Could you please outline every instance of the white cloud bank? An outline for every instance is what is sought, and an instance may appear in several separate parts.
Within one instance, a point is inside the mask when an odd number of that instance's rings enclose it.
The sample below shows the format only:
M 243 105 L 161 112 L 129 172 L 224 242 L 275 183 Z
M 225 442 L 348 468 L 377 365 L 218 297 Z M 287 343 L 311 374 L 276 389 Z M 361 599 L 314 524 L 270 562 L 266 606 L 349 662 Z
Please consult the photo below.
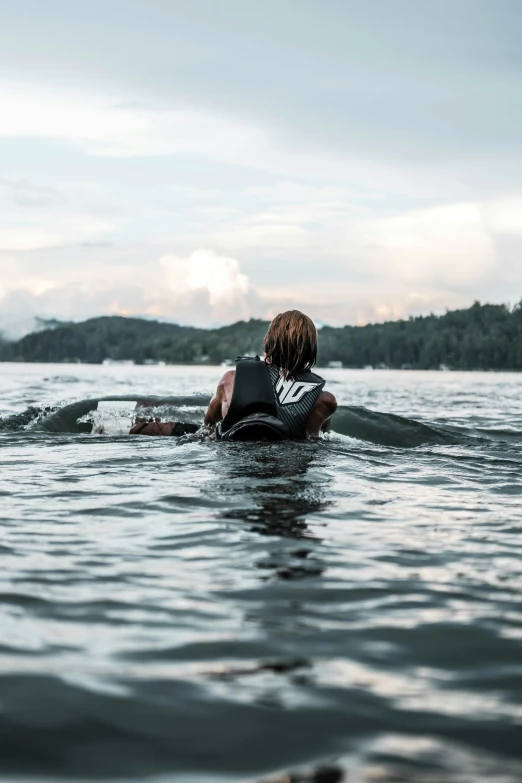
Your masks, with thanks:
M 123 266 L 117 275 L 119 281 L 103 279 L 102 275 L 87 277 L 83 282 L 77 279 L 60 284 L 30 276 L 20 276 L 10 287 L 0 286 L 0 330 L 7 336 L 16 337 L 29 330 L 37 316 L 76 320 L 102 314 L 137 315 L 164 318 L 186 324 L 195 323 L 209 326 L 249 318 L 258 305 L 256 292 L 251 289 L 248 277 L 243 273 L 236 259 L 220 255 L 209 249 L 198 249 L 185 258 L 169 253 L 144 269 L 139 265 L 135 267 Z
M 239 263 L 236 259 L 219 255 L 211 250 L 199 249 L 186 258 L 181 258 L 173 254 L 167 255 L 161 258 L 160 262 L 166 271 L 171 290 L 181 297 L 186 297 L 195 291 L 205 291 L 208 296 L 208 304 L 214 316 L 218 318 L 220 313 L 226 313 L 232 308 L 238 307 L 248 313 L 244 296 L 249 291 L 249 281 L 247 276 L 241 272 Z
M 413 163 L 377 159 L 374 154 L 355 149 L 350 152 L 332 145 L 318 146 L 318 141 L 301 137 L 298 144 L 281 131 L 275 132 L 269 125 L 257 124 L 208 108 L 152 102 L 146 94 L 140 101 L 131 93 L 125 94 L 108 86 L 105 90 L 72 89 L 64 84 L 31 79 L 4 79 L 0 80 L 2 100 L 2 121 L 0 125 L 0 139 L 53 140 L 64 143 L 90 156 L 106 158 L 143 158 L 199 156 L 226 164 L 244 167 L 298 179 L 302 177 L 353 183 L 355 189 L 398 193 L 415 197 L 442 196 L 450 181 L 453 190 L 467 191 L 457 176 L 425 165 L 420 169 Z
M 489 211 L 474 203 L 453 204 L 422 210 L 414 210 L 402 215 L 376 220 L 364 221 L 360 227 L 360 243 L 368 245 L 370 258 L 381 273 L 391 272 L 395 279 L 410 280 L 414 286 L 424 281 L 429 282 L 439 281 L 444 284 L 461 284 L 480 279 L 495 266 L 496 257 L 491 234 L 483 218 L 483 213 Z
M 244 212 L 213 220 L 207 216 L 203 235 L 209 245 L 198 248 L 199 225 L 185 231 L 178 241 L 187 251 L 109 241 L 120 229 L 121 219 L 102 220 L 71 191 L 61 191 L 64 198 L 45 199 L 38 207 L 25 204 L 12 207 L 27 226 L 26 244 L 15 245 L 9 235 L 0 233 L 0 328 L 13 334 L 28 316 L 56 317 L 76 320 L 105 313 L 140 315 L 208 326 L 251 317 L 270 317 L 289 307 L 302 308 L 318 320 L 331 324 L 362 323 L 469 304 L 474 297 L 516 301 L 521 297 L 516 285 L 519 266 L 512 261 L 522 250 L 521 198 L 515 193 L 482 202 L 459 202 L 375 218 L 369 207 L 354 204 L 348 191 L 337 189 L 304 187 L 283 182 L 278 188 L 244 192 L 245 199 L 255 198 Z M 59 244 L 37 243 L 38 232 L 48 226 L 61 231 Z M 191 197 L 191 216 L 197 215 L 202 201 Z M 509 241 L 510 255 L 504 258 L 498 247 Z M 25 191 L 33 202 L 31 187 L 26 184 Z M 60 215 L 68 217 L 60 228 Z M 2 253 L 2 236 L 8 238 Z

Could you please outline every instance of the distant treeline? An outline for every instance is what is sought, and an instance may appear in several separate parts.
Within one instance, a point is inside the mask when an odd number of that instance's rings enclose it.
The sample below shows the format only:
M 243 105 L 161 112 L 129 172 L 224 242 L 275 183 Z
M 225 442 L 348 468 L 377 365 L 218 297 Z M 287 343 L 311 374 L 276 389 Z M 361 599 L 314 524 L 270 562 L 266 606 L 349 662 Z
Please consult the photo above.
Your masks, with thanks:
M 449 312 L 441 316 L 430 315 L 366 326 L 324 327 L 319 332 L 319 366 L 334 361 L 341 362 L 345 367 L 384 366 L 395 368 L 428 369 L 445 365 L 454 369 L 505 369 L 522 370 L 522 303 L 513 308 L 476 302 L 471 308 Z M 6 361 L 99 363 L 108 358 L 116 360 L 133 360 L 138 363 L 150 361 L 164 361 L 168 363 L 201 363 L 218 364 L 225 360 L 234 360 L 237 354 L 260 354 L 268 322 L 252 319 L 216 329 L 200 329 L 134 318 L 111 316 L 91 319 L 82 323 L 69 323 L 30 334 L 16 342 L 0 341 L 0 360 Z

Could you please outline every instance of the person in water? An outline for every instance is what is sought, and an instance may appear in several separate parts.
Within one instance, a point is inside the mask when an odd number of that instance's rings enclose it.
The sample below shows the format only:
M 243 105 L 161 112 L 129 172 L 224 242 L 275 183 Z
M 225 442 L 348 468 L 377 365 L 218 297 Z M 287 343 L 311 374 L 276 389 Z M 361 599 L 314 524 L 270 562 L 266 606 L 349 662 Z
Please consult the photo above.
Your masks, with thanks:
M 320 432 L 328 429 L 330 419 L 338 406 L 333 394 L 323 390 L 325 380 L 310 371 L 316 365 L 317 351 L 317 330 L 312 320 L 300 311 L 292 310 L 277 315 L 272 321 L 263 342 L 264 360 L 268 368 L 277 410 L 277 417 L 285 424 L 289 437 L 297 439 L 319 436 Z M 226 421 L 235 390 L 236 371 L 231 370 L 226 372 L 220 381 L 206 413 L 204 421 L 205 425 L 213 427 Z
M 263 342 L 264 360 L 238 357 L 236 369 L 225 372 L 204 416 L 204 424 L 216 433 L 216 437 L 228 440 L 270 439 L 277 440 L 286 438 L 301 439 L 318 437 L 321 431 L 328 431 L 330 419 L 338 406 L 334 395 L 323 390 L 325 380 L 313 372 L 317 355 L 317 331 L 311 319 L 300 311 L 292 310 L 278 315 L 271 323 Z M 130 434 L 159 435 L 177 434 L 173 422 L 137 420 Z

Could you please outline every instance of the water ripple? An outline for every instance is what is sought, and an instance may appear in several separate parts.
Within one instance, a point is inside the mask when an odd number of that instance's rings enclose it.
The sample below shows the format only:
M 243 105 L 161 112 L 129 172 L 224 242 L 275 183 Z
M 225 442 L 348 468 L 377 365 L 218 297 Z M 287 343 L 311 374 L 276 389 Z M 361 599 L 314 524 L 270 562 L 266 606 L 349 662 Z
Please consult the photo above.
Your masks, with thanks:
M 0 778 L 7 780 L 109 780 L 298 782 L 407 781 L 418 783 L 515 783 L 522 779 L 522 516 L 519 499 L 522 482 L 522 399 L 519 376 L 334 372 L 336 395 L 353 411 L 344 417 L 350 434 L 334 433 L 318 443 L 249 446 L 185 440 L 35 433 L 5 428 L 0 436 L 0 623 Z M 220 369 L 147 368 L 21 367 L 6 370 L 3 422 L 27 409 L 29 398 L 51 407 L 75 395 L 141 390 L 154 376 L 157 395 L 211 390 Z M 385 420 L 371 412 L 376 408 L 402 418 Z M 396 445 L 405 426 L 409 441 Z M 422 418 L 422 428 L 403 423 Z M 378 427 L 394 425 L 380 437 Z

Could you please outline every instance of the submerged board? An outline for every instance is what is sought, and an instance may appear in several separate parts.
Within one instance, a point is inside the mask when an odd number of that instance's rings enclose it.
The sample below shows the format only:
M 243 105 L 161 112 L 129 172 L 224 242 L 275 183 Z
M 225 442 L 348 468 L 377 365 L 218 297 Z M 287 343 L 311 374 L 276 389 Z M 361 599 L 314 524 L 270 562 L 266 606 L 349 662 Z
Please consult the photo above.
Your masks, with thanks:
M 157 416 L 166 421 L 179 421 L 187 418 L 188 409 L 206 408 L 211 398 L 207 395 L 174 396 L 170 397 L 126 395 L 114 396 L 83 400 L 67 405 L 34 423 L 31 427 L 32 431 L 63 433 L 95 433 L 113 435 L 128 434 L 136 418 L 140 417 Z

